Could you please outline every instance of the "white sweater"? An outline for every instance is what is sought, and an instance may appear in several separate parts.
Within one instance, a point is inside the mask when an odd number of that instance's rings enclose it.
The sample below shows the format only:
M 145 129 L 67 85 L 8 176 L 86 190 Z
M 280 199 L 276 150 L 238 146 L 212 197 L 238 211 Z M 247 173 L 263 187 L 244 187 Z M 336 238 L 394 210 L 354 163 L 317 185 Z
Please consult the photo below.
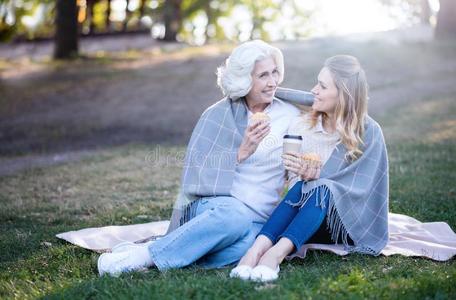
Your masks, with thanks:
M 291 120 L 299 115 L 299 110 L 293 105 L 274 98 L 273 102 L 264 111 L 270 118 L 271 131 L 262 141 L 255 152 L 247 159 L 237 166 L 231 191 L 231 195 L 245 203 L 250 208 L 256 212 L 259 217 L 257 221 L 266 221 L 280 200 L 280 194 L 283 188 L 285 179 L 283 163 L 281 157 L 283 149 L 283 137 L 287 132 Z M 249 118 L 253 114 L 249 111 Z

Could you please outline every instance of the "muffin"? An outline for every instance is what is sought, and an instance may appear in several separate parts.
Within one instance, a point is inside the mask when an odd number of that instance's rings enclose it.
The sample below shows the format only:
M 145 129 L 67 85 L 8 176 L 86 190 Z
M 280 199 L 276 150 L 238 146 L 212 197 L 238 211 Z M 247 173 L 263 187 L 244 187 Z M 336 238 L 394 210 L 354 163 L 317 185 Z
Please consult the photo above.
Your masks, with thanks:
M 270 120 L 270 118 L 266 113 L 262 112 L 257 112 L 252 115 L 250 119 L 253 122 L 269 122 Z
M 316 153 L 306 153 L 301 156 L 301 160 L 309 162 L 312 165 L 321 165 L 321 160 L 320 155 L 319 155 Z

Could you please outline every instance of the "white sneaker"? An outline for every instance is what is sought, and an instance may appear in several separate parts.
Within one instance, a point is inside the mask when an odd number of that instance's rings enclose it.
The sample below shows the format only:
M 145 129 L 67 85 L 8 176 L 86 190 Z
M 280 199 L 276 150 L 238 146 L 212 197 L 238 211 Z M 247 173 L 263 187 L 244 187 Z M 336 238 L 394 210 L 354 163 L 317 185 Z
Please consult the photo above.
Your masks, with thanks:
M 145 248 L 149 248 L 147 247 L 155 242 L 155 240 L 144 243 L 135 243 L 127 241 L 125 242 L 120 243 L 116 245 L 111 249 L 111 253 L 115 253 L 122 252 L 126 251 L 131 250 L 137 249 L 142 247 Z
M 249 280 L 252 272 L 253 268 L 247 265 L 240 265 L 232 269 L 229 276 L 232 278 L 239 278 L 243 280 Z
M 98 260 L 97 265 L 100 276 L 107 274 L 112 276 L 117 277 L 122 273 L 126 272 L 135 271 L 147 268 L 147 262 L 143 259 L 142 259 L 141 255 L 137 255 L 136 250 L 127 250 L 127 251 L 112 253 L 105 253 L 100 256 Z
M 128 250 L 132 250 L 137 248 L 140 246 L 137 244 L 132 242 L 126 241 L 127 242 L 122 242 L 116 245 L 111 249 L 111 253 L 116 253 L 123 252 Z
M 259 282 L 267 282 L 274 281 L 278 279 L 278 275 L 280 271 L 280 269 L 278 266 L 276 270 L 271 269 L 271 268 L 264 265 L 258 265 L 252 270 L 250 278 L 251 280 Z

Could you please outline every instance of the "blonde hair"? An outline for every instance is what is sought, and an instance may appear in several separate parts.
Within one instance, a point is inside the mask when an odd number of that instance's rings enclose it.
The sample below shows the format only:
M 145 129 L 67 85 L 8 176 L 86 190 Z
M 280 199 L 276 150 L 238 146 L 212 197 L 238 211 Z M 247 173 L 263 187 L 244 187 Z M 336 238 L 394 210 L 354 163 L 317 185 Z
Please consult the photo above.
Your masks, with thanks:
M 279 84 L 283 81 L 284 75 L 284 62 L 282 52 L 277 48 L 272 46 L 261 40 L 253 40 L 244 43 L 236 47 L 231 54 L 226 60 L 225 64 L 217 69 L 217 83 L 224 95 L 234 100 L 238 99 L 248 94 L 252 86 L 252 73 L 256 62 L 271 57 L 275 61 L 279 75 Z
M 362 139 L 364 132 L 365 119 L 367 115 L 368 97 L 368 86 L 366 76 L 357 58 L 347 55 L 337 55 L 327 59 L 323 65 L 330 71 L 333 80 L 338 90 L 339 100 L 335 108 L 336 126 L 336 130 L 340 135 L 342 144 L 347 148 L 346 159 L 353 161 L 360 157 L 363 153 L 360 148 L 364 143 Z M 318 116 L 322 114 L 313 111 L 312 126 L 315 126 Z M 323 114 L 322 118 L 327 118 L 326 114 Z

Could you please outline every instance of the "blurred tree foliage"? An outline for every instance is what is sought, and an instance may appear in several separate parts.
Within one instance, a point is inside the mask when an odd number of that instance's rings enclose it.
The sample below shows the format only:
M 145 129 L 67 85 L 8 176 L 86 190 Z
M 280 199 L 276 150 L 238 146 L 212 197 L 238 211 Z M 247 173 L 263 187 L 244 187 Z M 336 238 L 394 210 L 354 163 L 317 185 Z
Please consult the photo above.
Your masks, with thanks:
M 282 15 L 281 7 L 285 3 L 295 5 L 296 0 L 229 0 L 225 1 L 219 0 L 77 0 L 79 32 L 84 35 L 123 32 L 129 32 L 141 30 L 152 30 L 154 37 L 168 41 L 183 40 L 199 43 L 215 40 L 233 39 L 238 42 L 240 34 L 244 31 L 244 39 L 251 38 L 261 38 L 266 40 L 270 38 L 264 24 L 272 22 Z M 55 34 L 55 0 L 0 0 L 0 40 L 50 38 Z M 234 33 L 228 35 L 225 27 L 218 21 L 222 18 L 228 18 L 240 9 L 247 13 L 249 18 L 249 29 L 239 22 L 235 24 Z M 301 21 L 306 21 L 300 15 Z
M 411 23 L 415 23 L 420 22 L 426 24 L 430 24 L 431 10 L 429 3 L 429 0 L 380 0 L 382 3 L 391 8 L 390 14 L 394 17 L 401 17 L 407 19 Z
M 425 24 L 430 24 L 433 17 L 431 8 L 428 0 L 379 0 L 383 3 L 391 8 L 391 12 L 393 15 L 400 11 L 400 13 L 406 13 L 405 17 L 409 19 L 411 23 L 416 23 L 417 20 Z M 439 4 L 440 8 L 437 15 L 434 19 L 435 25 L 435 34 L 436 38 L 456 38 L 456 0 L 439 0 Z M 398 7 L 402 9 L 397 10 Z
M 270 26 L 281 17 L 289 25 L 279 32 L 281 38 L 293 39 L 308 35 L 306 24 L 312 12 L 303 10 L 299 0 L 142 0 L 77 0 L 78 8 L 77 18 L 79 31 L 81 35 L 105 34 L 151 30 L 154 38 L 169 41 L 182 40 L 192 43 L 202 43 L 214 40 L 229 40 L 238 41 L 253 38 L 270 39 Z M 55 32 L 55 8 L 56 0 L 0 0 L 0 40 L 52 38 Z M 378 0 L 391 8 L 391 14 L 402 19 L 406 18 L 412 23 L 422 22 L 428 24 L 432 13 L 428 0 Z M 453 12 L 456 0 L 440 0 L 442 6 L 447 10 L 447 14 L 440 13 L 442 19 L 448 24 L 450 19 L 456 20 Z M 245 17 L 241 20 L 235 17 L 240 15 Z M 446 31 L 449 26 L 439 26 Z
M 29 39 L 33 39 L 39 36 L 50 36 L 53 32 L 54 10 L 55 5 L 53 0 L 29 1 L 25 0 L 21 1 L 5 0 L 0 0 L 0 41 L 6 41 L 18 36 Z

